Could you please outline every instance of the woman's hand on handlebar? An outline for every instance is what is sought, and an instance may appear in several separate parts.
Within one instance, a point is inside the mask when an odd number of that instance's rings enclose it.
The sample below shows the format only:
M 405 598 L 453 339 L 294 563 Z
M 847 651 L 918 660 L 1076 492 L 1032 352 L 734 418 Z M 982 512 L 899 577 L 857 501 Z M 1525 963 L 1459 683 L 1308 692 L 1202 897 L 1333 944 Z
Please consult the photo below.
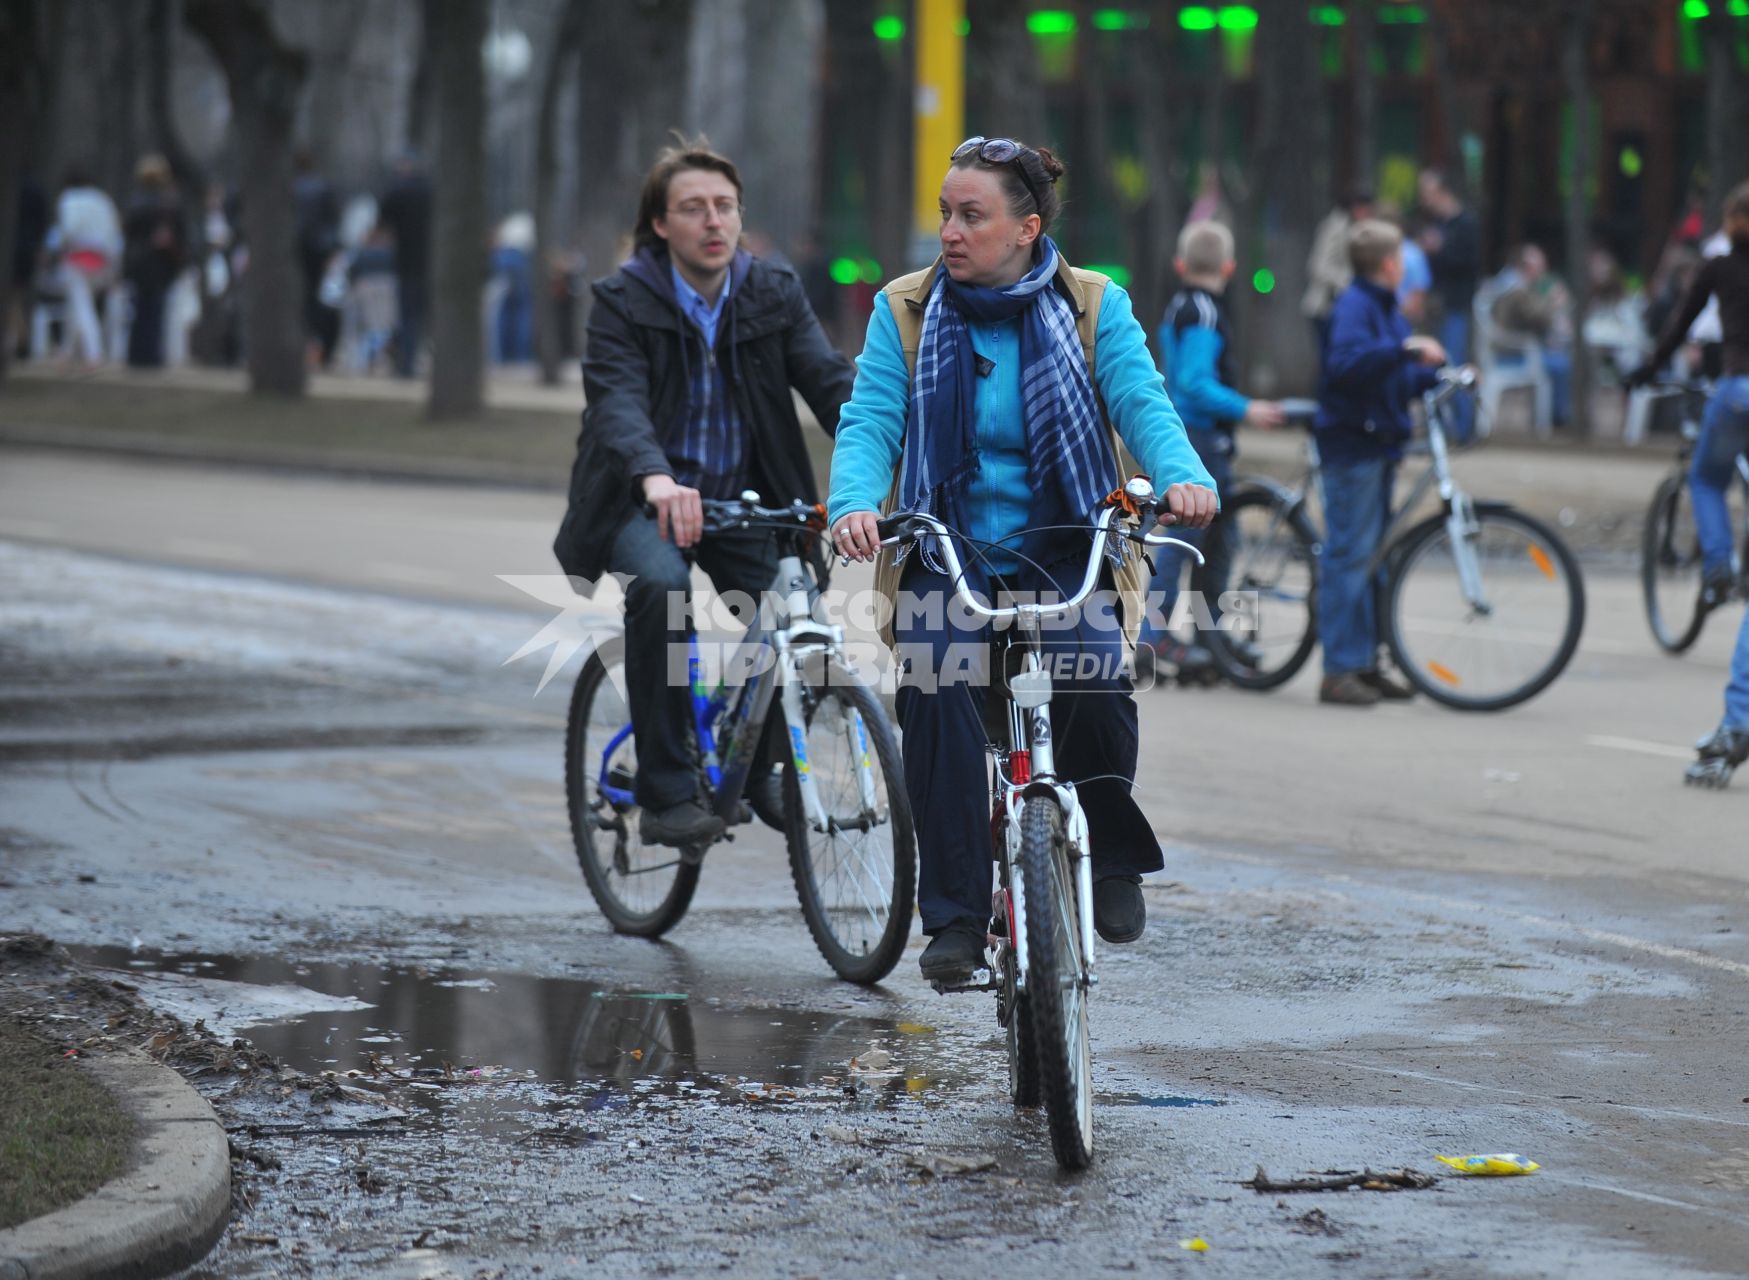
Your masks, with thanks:
M 840 554 L 852 560 L 865 561 L 874 559 L 881 541 L 876 513 L 869 511 L 860 511 L 843 515 L 832 528 L 833 544 Z
M 1189 529 L 1201 529 L 1209 526 L 1218 513 L 1218 498 L 1214 490 L 1197 484 L 1179 483 L 1169 487 L 1161 504 L 1160 525 L 1175 525 Z
M 676 547 L 684 549 L 698 542 L 702 534 L 703 512 L 700 492 L 696 489 L 680 485 L 672 476 L 664 473 L 653 473 L 640 478 L 645 503 L 655 512 L 660 537 L 673 541 Z

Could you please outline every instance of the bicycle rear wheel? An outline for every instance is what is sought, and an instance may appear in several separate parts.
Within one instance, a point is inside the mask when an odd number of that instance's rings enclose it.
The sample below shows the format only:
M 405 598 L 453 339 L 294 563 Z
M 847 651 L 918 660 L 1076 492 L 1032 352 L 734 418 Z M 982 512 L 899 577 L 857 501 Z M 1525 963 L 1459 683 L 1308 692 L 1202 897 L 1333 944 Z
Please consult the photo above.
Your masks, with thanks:
M 1641 551 L 1641 578 L 1645 606 L 1652 635 L 1661 648 L 1672 654 L 1681 654 L 1694 644 L 1703 629 L 1705 614 L 1698 604 L 1702 577 L 1702 560 L 1686 476 L 1679 472 L 1668 476 L 1660 485 L 1647 512 Z
M 1268 690 L 1287 682 L 1304 666 L 1316 642 L 1317 536 L 1303 508 L 1292 505 L 1281 495 L 1259 484 L 1240 487 L 1220 514 L 1232 554 L 1227 591 L 1250 593 L 1245 612 L 1223 615 L 1220 628 L 1205 636 L 1216 666 L 1231 683 L 1243 689 Z
M 638 833 L 639 810 L 633 797 L 637 774 L 637 757 L 626 693 L 623 638 L 614 637 L 590 654 L 573 692 L 568 719 L 565 763 L 567 799 L 575 848 L 587 885 L 603 914 L 617 932 L 647 937 L 661 936 L 685 915 L 701 871 L 697 862 L 684 860 L 677 849 L 644 845 Z
M 1026 997 L 1037 1056 L 1039 1082 L 1044 1098 L 1054 1152 L 1060 1165 L 1071 1170 L 1087 1167 L 1092 1157 L 1092 1065 L 1084 968 L 1074 875 L 1060 809 L 1054 797 L 1038 796 L 1027 800 L 1022 812 L 1021 858 L 1024 880 L 1025 927 L 1029 951 Z
M 1388 640 L 1395 661 L 1410 682 L 1433 699 L 1460 710 L 1500 710 L 1534 697 L 1558 676 L 1576 651 L 1584 619 L 1584 591 L 1578 565 L 1561 539 L 1545 525 L 1503 504 L 1477 506 L 1475 531 L 1464 538 L 1479 574 L 1485 610 L 1470 603 L 1460 582 L 1457 555 L 1444 516 L 1435 516 L 1410 530 L 1388 562 L 1392 566 L 1385 596 Z
M 875 693 L 842 666 L 828 666 L 823 682 L 802 688 L 805 723 L 799 735 L 791 726 L 792 753 L 783 773 L 786 831 L 792 873 L 806 924 L 826 960 L 840 978 L 863 985 L 879 982 L 895 966 L 910 936 L 915 891 L 916 847 L 897 738 Z M 804 748 L 804 767 L 815 786 L 827 818 L 827 830 L 817 830 L 803 800 L 793 745 L 799 738 Z

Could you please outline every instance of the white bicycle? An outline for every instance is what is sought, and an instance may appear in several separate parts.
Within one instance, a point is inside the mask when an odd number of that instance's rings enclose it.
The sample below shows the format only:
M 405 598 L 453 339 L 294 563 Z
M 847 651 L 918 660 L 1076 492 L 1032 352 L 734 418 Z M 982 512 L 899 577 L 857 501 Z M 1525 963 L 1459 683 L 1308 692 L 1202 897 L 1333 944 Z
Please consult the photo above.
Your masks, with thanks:
M 1091 860 L 1087 822 L 1074 785 L 1058 777 L 1051 725 L 1052 673 L 1042 654 L 1042 624 L 1076 611 L 1094 594 L 1111 537 L 1123 537 L 1150 546 L 1177 546 L 1201 563 L 1198 549 L 1166 535 L 1149 533 L 1159 509 L 1149 480 L 1137 476 L 1101 511 L 1095 524 L 1084 579 L 1074 597 L 1054 603 L 1021 603 L 996 608 L 968 590 L 953 531 L 928 513 L 897 513 L 878 522 L 883 546 L 934 536 L 959 601 L 974 616 L 997 626 L 988 708 L 993 876 L 992 918 L 986 936 L 986 965 L 961 986 L 937 985 L 941 991 L 995 990 L 999 1023 L 1006 1029 L 1011 1097 L 1018 1106 L 1045 1104 L 1054 1152 L 1063 1168 L 1083 1169 L 1093 1156 L 1092 1067 L 1087 1001 L 1095 982 Z

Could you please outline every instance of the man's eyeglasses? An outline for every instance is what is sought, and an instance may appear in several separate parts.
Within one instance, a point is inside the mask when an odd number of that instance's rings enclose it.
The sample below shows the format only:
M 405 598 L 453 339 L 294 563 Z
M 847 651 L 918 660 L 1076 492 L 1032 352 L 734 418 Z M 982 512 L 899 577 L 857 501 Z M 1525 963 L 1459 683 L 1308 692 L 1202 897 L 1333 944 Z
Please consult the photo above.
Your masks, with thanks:
M 742 207 L 738 202 L 725 198 L 710 202 L 699 200 L 688 201 L 676 207 L 666 210 L 667 215 L 694 221 L 703 221 L 710 212 L 714 211 L 720 220 L 727 222 L 739 218 L 742 213 Z
M 950 162 L 957 163 L 975 153 L 978 159 L 993 165 L 1014 163 L 1016 172 L 1037 207 L 1043 207 L 1038 192 L 1029 178 L 1021 160 L 1026 147 L 1010 138 L 986 138 L 980 135 L 965 140 L 955 149 L 950 158 Z

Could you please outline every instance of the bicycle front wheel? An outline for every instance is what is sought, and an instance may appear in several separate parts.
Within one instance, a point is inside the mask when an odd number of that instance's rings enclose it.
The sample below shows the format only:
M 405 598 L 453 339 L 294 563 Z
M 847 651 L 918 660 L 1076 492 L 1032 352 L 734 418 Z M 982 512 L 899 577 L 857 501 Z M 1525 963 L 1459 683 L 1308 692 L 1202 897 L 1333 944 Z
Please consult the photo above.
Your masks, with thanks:
M 1444 516 L 1433 517 L 1409 531 L 1392 557 L 1386 594 L 1387 636 L 1394 660 L 1413 685 L 1432 698 L 1456 709 L 1486 711 L 1515 706 L 1542 691 L 1562 672 L 1576 650 L 1583 624 L 1585 603 L 1582 580 L 1576 561 L 1561 539 L 1545 525 L 1509 507 L 1492 504 L 1476 508 L 1476 528 L 1454 547 Z M 1467 596 L 1460 556 L 1473 563 L 1480 588 L 1478 601 Z
M 638 834 L 639 810 L 634 798 L 637 775 L 637 756 L 626 693 L 623 638 L 615 638 L 601 645 L 588 657 L 573 693 L 568 719 L 565 763 L 567 799 L 575 848 L 587 885 L 605 917 L 617 932 L 648 937 L 661 936 L 686 913 L 699 879 L 698 862 L 683 860 L 676 849 L 645 845 Z
M 1074 874 L 1060 808 L 1054 797 L 1038 796 L 1027 800 L 1022 813 L 1021 848 L 1028 961 L 1026 1000 L 1037 1057 L 1039 1084 L 1043 1093 L 1054 1152 L 1060 1165 L 1068 1169 L 1086 1168 L 1092 1157 L 1092 1060 L 1080 925 Z
M 785 821 L 791 868 L 805 922 L 824 957 L 839 978 L 861 984 L 877 983 L 893 970 L 909 938 L 915 894 L 916 845 L 896 735 L 875 693 L 842 666 L 828 666 L 823 682 L 802 688 L 804 724 L 799 733 L 791 726 L 792 751 L 784 772 Z M 814 813 L 804 798 L 801 778 L 804 770 L 818 796 L 822 813 Z
M 1288 681 L 1304 666 L 1316 642 L 1317 537 L 1303 507 L 1293 505 L 1267 487 L 1250 485 L 1240 488 L 1220 514 L 1232 555 L 1227 590 L 1246 595 L 1241 610 L 1224 614 L 1217 629 L 1206 637 L 1216 666 L 1235 687 L 1268 691 Z
M 1702 578 L 1702 560 L 1686 476 L 1678 472 L 1667 477 L 1658 488 L 1647 513 L 1641 549 L 1641 579 L 1647 617 L 1654 639 L 1667 653 L 1681 654 L 1694 644 L 1700 634 L 1706 617 L 1698 602 Z

